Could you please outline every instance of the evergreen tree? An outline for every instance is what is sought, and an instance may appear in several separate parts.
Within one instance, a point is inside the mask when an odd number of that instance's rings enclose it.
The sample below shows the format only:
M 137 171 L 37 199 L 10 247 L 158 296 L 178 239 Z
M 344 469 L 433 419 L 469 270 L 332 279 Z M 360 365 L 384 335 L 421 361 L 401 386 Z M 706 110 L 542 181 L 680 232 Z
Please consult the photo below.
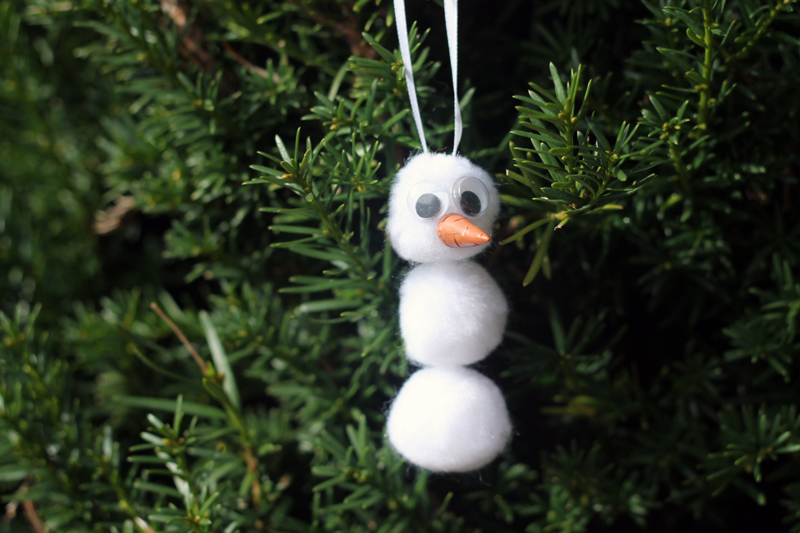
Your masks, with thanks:
M 0 490 L 5 506 L 2 531 L 226 532 L 265 531 L 490 532 L 679 531 L 800 531 L 800 432 L 797 315 L 800 308 L 800 219 L 796 215 L 800 166 L 800 22 L 794 0 L 561 0 L 491 3 L 465 0 L 460 7 L 461 104 L 466 126 L 460 151 L 496 177 L 504 204 L 492 249 L 480 259 L 510 297 L 511 319 L 503 345 L 477 368 L 503 388 L 515 428 L 513 440 L 499 459 L 474 474 L 432 474 L 404 462 L 385 441 L 385 410 L 410 371 L 398 331 L 396 287 L 409 267 L 394 255 L 383 232 L 391 178 L 420 145 L 408 105 L 404 68 L 413 68 L 429 145 L 437 151 L 452 141 L 452 92 L 441 4 L 408 0 L 413 65 L 402 65 L 391 6 L 380 0 L 201 0 L 0 0 Z

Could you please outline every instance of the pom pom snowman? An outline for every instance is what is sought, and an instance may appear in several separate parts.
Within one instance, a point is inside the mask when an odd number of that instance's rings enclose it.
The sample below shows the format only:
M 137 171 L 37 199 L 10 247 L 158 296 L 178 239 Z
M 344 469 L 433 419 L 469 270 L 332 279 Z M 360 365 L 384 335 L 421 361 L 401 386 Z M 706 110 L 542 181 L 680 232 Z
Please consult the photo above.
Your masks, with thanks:
M 409 160 L 397 174 L 390 194 L 387 230 L 390 242 L 400 257 L 416 264 L 400 285 L 400 328 L 409 361 L 421 366 L 405 383 L 391 405 L 387 421 L 387 435 L 392 446 L 410 462 L 436 472 L 466 472 L 485 466 L 502 451 L 511 436 L 511 426 L 503 394 L 491 380 L 466 366 L 484 359 L 501 342 L 508 314 L 507 303 L 498 285 L 481 266 L 468 260 L 488 248 L 492 228 L 499 211 L 499 196 L 490 175 L 466 159 L 456 155 L 462 127 L 457 95 L 455 99 L 455 135 L 453 155 L 428 153 L 415 93 L 412 69 L 404 69 L 412 108 L 423 151 Z M 454 88 L 456 84 L 457 0 L 444 0 Z M 400 47 L 405 66 L 411 63 L 403 0 L 394 0 Z
M 490 232 L 499 210 L 499 198 L 493 182 L 487 173 L 464 158 L 451 155 L 422 153 L 411 159 L 397 175 L 390 196 L 387 230 L 391 244 L 400 256 L 417 264 L 400 285 L 400 326 L 408 360 L 422 366 L 404 385 L 391 406 L 387 423 L 388 438 L 397 451 L 413 463 L 433 471 L 464 472 L 483 467 L 501 452 L 510 437 L 511 426 L 502 393 L 493 382 L 476 371 L 463 367 L 484 359 L 502 340 L 508 312 L 507 303 L 498 285 L 480 265 L 466 260 L 485 249 L 490 240 Z

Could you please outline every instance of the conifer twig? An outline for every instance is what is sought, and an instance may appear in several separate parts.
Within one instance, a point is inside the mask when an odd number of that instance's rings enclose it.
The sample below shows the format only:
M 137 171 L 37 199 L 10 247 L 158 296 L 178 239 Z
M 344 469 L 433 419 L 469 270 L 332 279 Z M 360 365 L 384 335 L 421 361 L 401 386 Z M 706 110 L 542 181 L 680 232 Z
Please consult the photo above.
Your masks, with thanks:
M 705 81 L 702 85 L 700 93 L 700 97 L 698 113 L 697 126 L 703 130 L 707 130 L 707 118 L 709 110 L 710 98 L 710 89 L 711 78 L 713 71 L 713 44 L 712 27 L 714 23 L 712 17 L 711 8 L 703 6 L 703 16 L 704 32 L 703 39 L 705 51 L 702 74 Z
M 248 437 L 245 429 L 245 425 L 238 410 L 227 404 L 226 410 L 239 429 L 243 441 L 244 457 L 249 472 L 258 472 L 258 461 L 254 452 L 254 448 Z M 203 374 L 208 377 L 208 368 L 206 364 L 177 325 L 166 315 L 154 301 L 150 306 L 170 327 L 190 353 L 200 367 Z M 260 508 L 260 504 L 262 492 L 258 479 L 254 479 L 252 485 L 252 491 L 254 503 L 256 508 Z
M 26 516 L 31 526 L 35 533 L 44 533 L 45 529 L 36 509 L 35 504 L 29 499 L 25 499 L 22 503 Z M 20 489 L 21 494 L 27 493 L 33 479 L 29 476 Z
M 160 308 L 154 301 L 150 306 L 170 327 L 195 360 L 204 375 L 207 375 L 207 365 L 199 355 L 198 353 L 190 343 L 183 333 L 178 327 Z
M 341 12 L 345 20 L 343 21 L 336 21 L 331 18 L 323 16 L 315 12 L 313 8 L 310 8 L 307 2 L 299 2 L 294 1 L 290 3 L 293 3 L 302 9 L 306 15 L 319 24 L 329 27 L 336 33 L 343 37 L 350 47 L 352 54 L 357 57 L 361 57 L 371 59 L 378 59 L 378 52 L 368 45 L 363 38 L 355 13 L 344 5 L 341 6 Z
M 34 504 L 31 500 L 25 500 L 23 503 L 26 515 L 30 523 L 33 530 L 37 533 L 44 533 L 45 530 L 40 518 L 39 517 Z
M 247 69 L 252 72 L 259 74 L 265 78 L 269 78 L 269 73 L 263 68 L 257 66 L 253 64 L 234 50 L 232 46 L 227 42 L 223 42 L 222 44 L 225 49 L 241 64 Z
M 190 61 L 199 63 L 206 71 L 210 71 L 215 65 L 213 57 L 201 46 L 204 39 L 203 31 L 195 24 L 188 25 L 189 16 L 187 8 L 184 3 L 177 0 L 161 0 L 160 6 L 163 12 L 174 22 L 178 29 L 182 34 L 181 45 L 179 49 Z

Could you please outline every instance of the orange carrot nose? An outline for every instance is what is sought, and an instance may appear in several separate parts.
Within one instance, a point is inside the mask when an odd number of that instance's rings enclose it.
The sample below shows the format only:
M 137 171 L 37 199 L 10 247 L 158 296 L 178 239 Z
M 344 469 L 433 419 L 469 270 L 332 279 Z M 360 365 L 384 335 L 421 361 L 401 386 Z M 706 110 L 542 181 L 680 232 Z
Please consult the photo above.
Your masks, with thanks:
M 456 214 L 448 214 L 441 219 L 437 226 L 437 233 L 441 241 L 449 247 L 471 247 L 486 243 L 490 241 L 490 237 L 487 233 L 464 217 Z

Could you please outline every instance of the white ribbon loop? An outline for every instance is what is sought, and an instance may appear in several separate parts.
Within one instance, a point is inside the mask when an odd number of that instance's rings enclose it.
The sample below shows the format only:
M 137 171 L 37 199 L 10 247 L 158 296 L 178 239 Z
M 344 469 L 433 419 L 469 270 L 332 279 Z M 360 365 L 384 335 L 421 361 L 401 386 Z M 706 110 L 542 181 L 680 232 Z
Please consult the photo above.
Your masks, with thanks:
M 394 0 L 394 8 L 400 48 L 411 106 L 421 144 L 424 152 L 428 152 L 418 103 L 413 74 L 405 9 L 404 0 Z M 454 137 L 453 154 L 456 154 L 462 137 L 463 123 L 459 103 L 457 87 L 458 49 L 458 0 L 444 0 L 446 30 L 453 82 L 454 100 Z
M 458 96 L 457 85 L 458 55 L 458 0 L 444 0 L 445 19 L 453 82 L 454 100 L 454 136 L 453 155 L 456 155 L 461 140 L 463 125 Z
M 420 141 L 424 152 L 427 153 L 428 151 L 419 108 L 413 74 L 413 66 L 411 58 L 408 33 L 405 10 L 404 0 L 394 0 L 394 8 L 400 48 L 404 69 L 410 102 Z

